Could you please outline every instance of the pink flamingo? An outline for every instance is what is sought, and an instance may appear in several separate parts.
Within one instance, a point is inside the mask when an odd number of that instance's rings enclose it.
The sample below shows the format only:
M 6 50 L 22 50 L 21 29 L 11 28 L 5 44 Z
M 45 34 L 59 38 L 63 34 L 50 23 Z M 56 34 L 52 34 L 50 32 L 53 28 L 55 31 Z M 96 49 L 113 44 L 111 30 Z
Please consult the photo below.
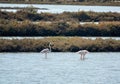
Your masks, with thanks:
M 81 55 L 80 58 L 82 60 L 84 60 L 85 59 L 85 55 L 90 52 L 86 50 L 81 50 L 77 52 L 75 52 Z
M 45 59 L 47 59 L 47 53 L 51 52 L 51 43 L 49 43 L 49 48 L 44 49 L 40 52 L 43 53 L 45 54 Z

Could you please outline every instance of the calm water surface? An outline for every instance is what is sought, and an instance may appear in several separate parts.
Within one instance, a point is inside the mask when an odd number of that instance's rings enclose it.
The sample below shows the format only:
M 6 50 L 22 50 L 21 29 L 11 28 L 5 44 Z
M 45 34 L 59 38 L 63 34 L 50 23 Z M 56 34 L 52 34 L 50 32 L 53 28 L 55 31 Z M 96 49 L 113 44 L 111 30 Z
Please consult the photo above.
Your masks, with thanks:
M 73 37 L 61 37 L 57 36 L 59 37 L 55 36 L 56 37 L 52 36 L 54 37 L 0 37 L 0 39 L 10 39 L 8 40 L 17 39 L 38 39 L 51 38 L 75 38 Z M 97 38 L 105 39 L 109 39 L 120 40 L 120 37 L 80 37 L 78 38 L 90 39 L 95 40 Z
M 80 60 L 79 59 L 79 55 L 75 53 L 49 53 L 48 55 L 48 59 L 44 59 L 44 54 L 38 53 L 0 53 L 0 84 L 120 84 L 120 52 L 116 53 L 109 52 L 111 53 L 90 53 L 86 55 L 86 59 L 84 61 Z
M 61 13 L 65 11 L 70 12 L 84 11 L 88 11 L 103 12 L 120 12 L 120 6 L 92 6 L 78 5 L 56 5 L 42 4 L 31 4 L 35 7 L 40 8 L 45 8 L 49 10 L 40 10 L 37 12 L 46 12 L 57 13 Z M 26 7 L 31 5 L 29 4 L 6 4 L 0 3 L 0 7 Z M 6 10 L 9 11 L 14 11 L 14 12 L 17 10 Z

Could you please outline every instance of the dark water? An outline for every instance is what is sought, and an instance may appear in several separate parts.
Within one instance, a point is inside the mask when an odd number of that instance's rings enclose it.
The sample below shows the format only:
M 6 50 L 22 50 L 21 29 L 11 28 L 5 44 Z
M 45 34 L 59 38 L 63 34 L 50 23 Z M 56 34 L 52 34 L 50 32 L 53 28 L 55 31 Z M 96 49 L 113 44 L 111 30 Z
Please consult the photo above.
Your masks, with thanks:
M 84 61 L 79 59 L 79 54 L 73 53 L 49 53 L 48 55 L 48 59 L 44 59 L 44 54 L 38 53 L 0 53 L 0 84 L 120 84 L 120 53 L 115 53 L 109 52 L 111 53 L 90 53 L 86 55 L 86 59 Z

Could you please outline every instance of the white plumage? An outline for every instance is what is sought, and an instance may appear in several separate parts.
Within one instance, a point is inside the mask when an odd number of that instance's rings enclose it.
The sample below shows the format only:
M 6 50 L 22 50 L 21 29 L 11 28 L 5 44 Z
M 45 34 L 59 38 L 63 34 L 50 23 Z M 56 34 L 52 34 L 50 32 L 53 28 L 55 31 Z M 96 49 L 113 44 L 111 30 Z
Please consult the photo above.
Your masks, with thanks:
M 45 54 L 45 59 L 47 59 L 47 53 L 51 52 L 51 43 L 49 43 L 49 48 L 44 49 L 40 52 L 43 53 Z
M 77 52 L 75 52 L 81 55 L 80 58 L 82 60 L 84 60 L 86 54 L 90 52 L 86 50 L 81 50 Z
M 43 53 L 49 53 L 51 51 L 47 48 L 45 49 L 44 49 L 40 52 Z

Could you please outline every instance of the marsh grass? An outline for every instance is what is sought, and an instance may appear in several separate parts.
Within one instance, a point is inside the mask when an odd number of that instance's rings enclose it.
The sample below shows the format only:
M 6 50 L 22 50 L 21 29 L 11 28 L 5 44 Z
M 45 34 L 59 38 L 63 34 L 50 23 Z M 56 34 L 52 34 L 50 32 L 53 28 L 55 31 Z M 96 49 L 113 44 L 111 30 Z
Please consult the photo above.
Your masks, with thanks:
M 0 52 L 39 52 L 43 49 L 48 47 L 50 41 L 52 45 L 52 52 L 75 52 L 82 49 L 86 49 L 91 52 L 119 52 L 120 50 L 120 40 L 106 39 L 97 38 L 94 40 L 89 39 L 85 39 L 78 37 L 54 37 L 50 38 L 52 37 L 46 37 L 48 38 L 38 39 L 20 39 L 22 40 L 14 39 L 10 40 L 0 39 Z
M 118 36 L 119 38 L 120 34 L 120 23 L 115 21 L 111 22 L 101 22 L 98 24 L 86 24 L 82 25 L 78 23 L 66 22 L 65 21 L 63 22 L 60 21 L 56 22 L 49 22 L 41 21 L 36 23 L 34 22 L 29 21 L 29 20 L 22 21 L 10 20 L 12 21 L 6 20 L 0 20 L 0 36 Z

